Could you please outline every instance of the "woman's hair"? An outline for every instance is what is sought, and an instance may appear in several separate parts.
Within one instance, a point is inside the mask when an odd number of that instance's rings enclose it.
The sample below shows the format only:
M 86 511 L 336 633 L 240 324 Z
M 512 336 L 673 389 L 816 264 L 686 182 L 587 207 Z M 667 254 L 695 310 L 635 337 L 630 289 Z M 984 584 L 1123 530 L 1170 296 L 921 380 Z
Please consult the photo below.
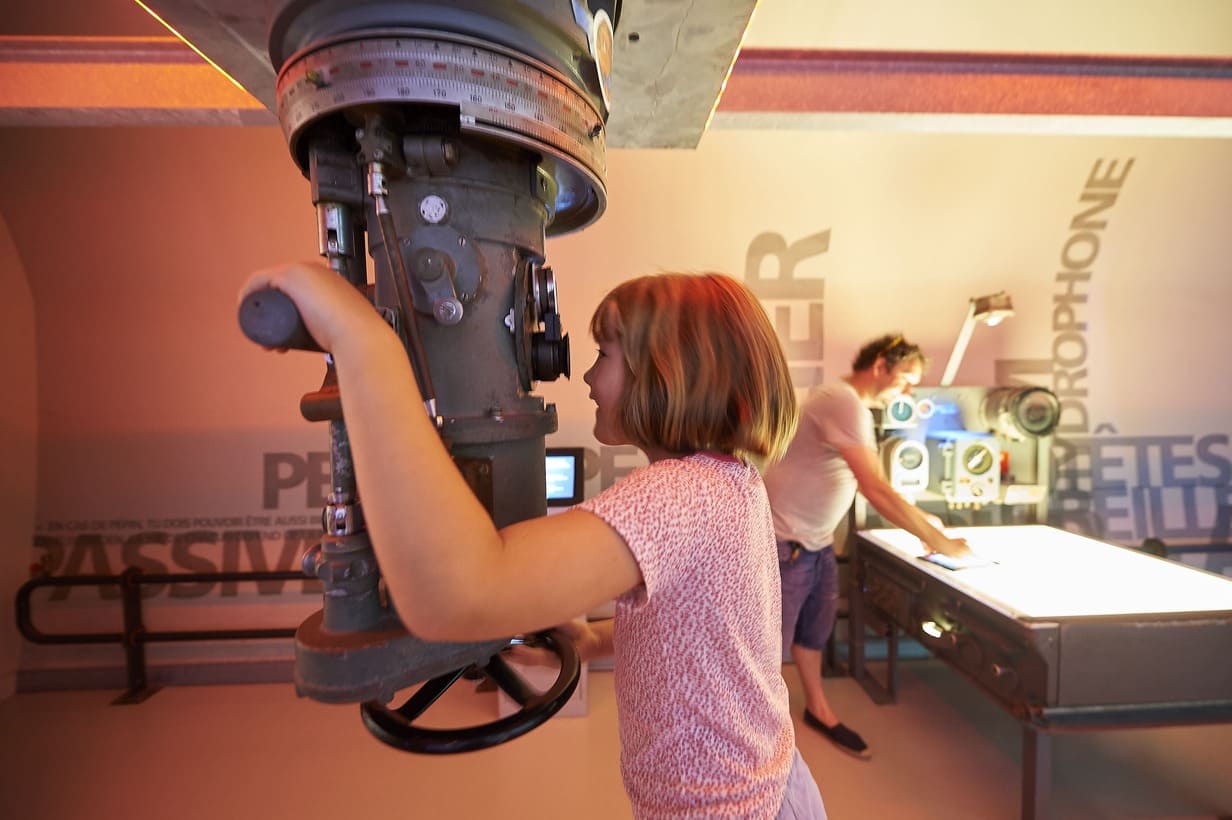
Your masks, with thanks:
M 781 457 L 796 430 L 797 404 L 788 366 L 773 327 L 758 300 L 742 282 L 718 273 L 664 273 L 635 278 L 616 287 L 599 303 L 589 326 L 594 339 L 619 341 L 627 367 L 626 392 L 617 411 L 623 432 L 640 448 L 653 447 L 680 454 L 709 450 L 732 454 L 763 467 Z
M 859 350 L 852 364 L 852 371 L 859 372 L 872 367 L 878 358 L 884 359 L 887 370 L 891 370 L 900 363 L 906 361 L 919 361 L 922 367 L 926 367 L 929 361 L 919 346 L 907 341 L 901 333 L 883 335 L 867 343 Z

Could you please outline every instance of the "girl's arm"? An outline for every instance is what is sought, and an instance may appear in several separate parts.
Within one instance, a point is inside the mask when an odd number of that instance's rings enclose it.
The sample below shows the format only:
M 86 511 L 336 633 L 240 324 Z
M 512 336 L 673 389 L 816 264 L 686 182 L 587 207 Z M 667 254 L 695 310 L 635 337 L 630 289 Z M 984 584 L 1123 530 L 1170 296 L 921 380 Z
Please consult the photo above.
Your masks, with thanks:
M 478 640 L 551 627 L 614 598 L 641 582 L 640 570 L 623 539 L 596 515 L 577 510 L 520 522 L 498 530 L 453 463 L 425 411 L 403 345 L 359 291 L 324 266 L 301 264 L 258 272 L 251 277 L 240 296 L 265 287 L 276 287 L 294 300 L 310 333 L 334 358 L 364 515 L 382 572 L 399 615 L 410 631 L 427 640 Z
M 590 622 L 584 619 L 572 623 L 576 626 L 573 632 L 565 630 L 566 635 L 573 639 L 582 661 L 588 661 L 595 660 L 611 656 L 614 652 L 613 634 L 614 619 L 609 618 Z

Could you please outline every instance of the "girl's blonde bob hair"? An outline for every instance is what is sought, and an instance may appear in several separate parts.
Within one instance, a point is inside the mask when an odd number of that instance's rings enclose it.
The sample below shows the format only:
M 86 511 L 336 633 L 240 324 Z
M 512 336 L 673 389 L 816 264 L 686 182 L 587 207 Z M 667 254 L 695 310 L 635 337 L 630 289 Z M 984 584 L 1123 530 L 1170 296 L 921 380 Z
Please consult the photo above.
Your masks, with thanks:
M 633 445 L 680 454 L 709 451 L 735 455 L 763 468 L 781 457 L 796 430 L 797 402 L 785 356 L 763 307 L 745 284 L 719 273 L 662 273 L 632 279 L 616 287 L 601 301 L 590 322 L 591 335 L 598 341 L 616 341 L 621 345 L 627 368 L 626 391 L 617 412 L 623 431 Z

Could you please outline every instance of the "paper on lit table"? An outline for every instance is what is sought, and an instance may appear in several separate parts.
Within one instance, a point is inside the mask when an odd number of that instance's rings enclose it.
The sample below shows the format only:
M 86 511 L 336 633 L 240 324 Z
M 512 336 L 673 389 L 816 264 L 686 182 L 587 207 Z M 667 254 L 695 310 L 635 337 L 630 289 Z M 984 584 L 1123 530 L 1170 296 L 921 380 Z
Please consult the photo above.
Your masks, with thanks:
M 928 561 L 944 568 L 954 571 L 995 566 L 997 562 L 974 551 L 964 556 L 952 556 L 939 553 L 928 553 L 918 556 L 922 560 Z

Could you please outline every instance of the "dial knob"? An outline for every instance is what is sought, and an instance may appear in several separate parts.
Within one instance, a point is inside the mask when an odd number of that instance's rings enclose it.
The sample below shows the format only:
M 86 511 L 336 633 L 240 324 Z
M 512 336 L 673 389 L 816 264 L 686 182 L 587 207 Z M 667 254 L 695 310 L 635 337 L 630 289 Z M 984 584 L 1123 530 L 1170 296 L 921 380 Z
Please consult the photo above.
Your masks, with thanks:
M 419 205 L 419 212 L 422 218 L 429 224 L 439 224 L 448 216 L 449 208 L 447 201 L 438 195 L 434 194 L 428 194 L 421 199 Z

